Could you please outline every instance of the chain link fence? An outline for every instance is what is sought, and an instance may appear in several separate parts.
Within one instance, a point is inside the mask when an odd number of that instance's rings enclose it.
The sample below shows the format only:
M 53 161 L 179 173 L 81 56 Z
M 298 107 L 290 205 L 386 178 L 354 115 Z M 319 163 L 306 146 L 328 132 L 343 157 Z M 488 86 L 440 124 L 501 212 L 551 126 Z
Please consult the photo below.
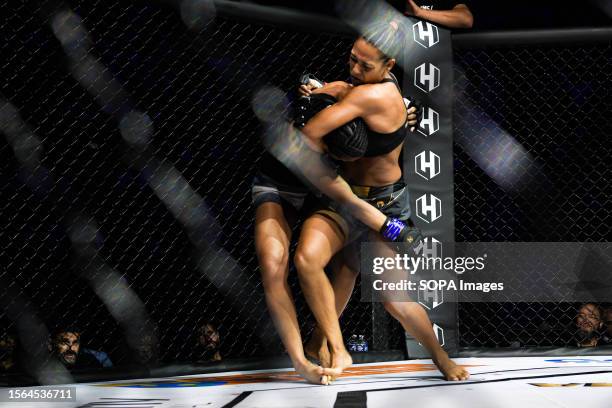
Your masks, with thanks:
M 457 48 L 454 53 L 455 71 L 455 103 L 454 118 L 455 150 L 455 208 L 457 241 L 526 242 L 607 242 L 611 240 L 611 168 L 607 162 L 612 153 L 609 92 L 612 84 L 612 76 L 608 68 L 611 55 L 611 43 L 520 46 L 520 40 L 503 46 Z M 458 313 L 460 347 L 574 346 L 577 341 L 574 320 L 580 304 L 569 303 L 460 303 Z
M 158 2 L 44 1 L 2 3 L 0 29 L 4 37 L 0 67 L 0 156 L 1 288 L 0 335 L 18 337 L 27 355 L 33 342 L 46 342 L 42 335 L 29 340 L 24 337 L 31 325 L 51 330 L 72 327 L 82 332 L 82 346 L 107 352 L 115 365 L 193 362 L 199 329 L 209 321 L 219 328 L 223 357 L 245 357 L 283 352 L 266 310 L 253 243 L 253 209 L 250 202 L 250 184 L 263 149 L 259 141 L 260 126 L 250 107 L 252 92 L 269 83 L 289 92 L 305 71 L 327 79 L 344 78 L 351 39 L 343 35 L 321 34 L 232 19 L 208 9 L 190 9 L 203 2 L 162 3 Z M 608 46 L 456 51 L 455 161 L 457 241 L 559 241 L 610 240 L 609 166 L 603 164 L 610 155 L 609 99 L 610 73 L 605 70 L 611 54 Z M 551 332 L 571 326 L 575 304 L 459 304 L 460 346 L 567 345 L 568 337 Z M 523 147 L 521 159 L 509 164 L 520 176 L 508 179 L 494 169 L 498 156 L 481 163 L 478 153 L 491 152 L 491 134 L 505 132 Z M 371 306 L 353 298 L 341 320 L 345 338 L 355 333 L 371 337 Z M 312 321 L 293 274 L 291 280 L 303 333 L 311 331 Z M 390 347 L 401 347 L 401 329 L 393 322 L 394 339 Z
M 294 88 L 305 71 L 326 78 L 346 77 L 345 58 L 352 42 L 330 35 L 319 35 L 239 22 L 219 15 L 189 30 L 189 15 L 168 5 L 148 2 L 103 4 L 79 1 L 64 5 L 47 2 L 34 7 L 3 5 L 2 31 L 12 40 L 3 43 L 2 86 L 4 128 L 19 127 L 16 135 L 2 139 L 2 281 L 2 296 L 30 304 L 48 329 L 74 327 L 83 333 L 83 345 L 110 353 L 115 363 L 193 361 L 199 326 L 211 321 L 219 329 L 224 357 L 245 357 L 283 351 L 267 314 L 254 251 L 250 184 L 263 149 L 259 140 L 260 126 L 251 109 L 252 92 L 263 84 L 272 84 L 288 91 Z M 96 278 L 123 285 L 139 298 L 147 312 L 147 332 L 127 333 L 99 294 Z M 347 333 L 368 325 L 370 306 L 354 300 L 343 318 Z M 83 256 L 70 231 L 95 228 L 89 247 L 95 253 Z M 306 334 L 312 325 L 295 280 L 291 279 Z M 21 161 L 20 144 L 36 144 L 37 160 Z M 16 331 L 20 316 L 2 314 L 3 330 Z

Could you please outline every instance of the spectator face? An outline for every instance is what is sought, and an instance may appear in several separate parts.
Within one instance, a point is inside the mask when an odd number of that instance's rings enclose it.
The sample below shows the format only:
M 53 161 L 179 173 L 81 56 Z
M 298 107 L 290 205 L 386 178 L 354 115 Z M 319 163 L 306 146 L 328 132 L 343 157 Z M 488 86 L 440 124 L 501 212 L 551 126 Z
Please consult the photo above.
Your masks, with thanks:
M 218 349 L 220 342 L 220 336 L 218 332 L 214 326 L 210 323 L 201 327 L 200 332 L 199 340 L 201 345 L 208 349 Z
M 55 351 L 59 358 L 61 362 L 67 365 L 75 365 L 78 355 L 80 351 L 80 334 L 72 332 L 62 332 L 57 335 L 55 339 L 54 346 Z
M 600 312 L 597 306 L 593 304 L 584 304 L 579 310 L 576 320 L 576 326 L 581 332 L 589 334 L 599 329 L 602 324 Z

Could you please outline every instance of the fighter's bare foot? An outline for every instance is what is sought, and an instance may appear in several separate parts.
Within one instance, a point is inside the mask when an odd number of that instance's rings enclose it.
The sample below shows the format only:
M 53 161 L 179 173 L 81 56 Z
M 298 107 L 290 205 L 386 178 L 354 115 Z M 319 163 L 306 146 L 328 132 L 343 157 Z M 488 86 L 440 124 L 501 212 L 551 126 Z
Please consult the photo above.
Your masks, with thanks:
M 336 352 L 331 351 L 331 367 L 327 368 L 323 368 L 323 373 L 329 376 L 329 381 L 335 381 L 336 378 L 339 377 L 346 368 L 352 365 L 352 358 L 348 352 L 344 349 Z
M 313 334 L 313 335 L 309 341 L 304 347 L 304 351 L 307 356 L 315 360 L 319 361 L 320 365 L 325 368 L 331 367 L 331 355 L 325 339 Z
M 323 368 L 314 364 L 309 361 L 305 359 L 304 362 L 299 363 L 295 364 L 295 371 L 303 378 L 307 381 L 314 384 L 327 385 L 331 382 L 330 381 L 329 376 L 323 372 Z
M 462 366 L 458 365 L 450 359 L 446 353 L 445 353 L 435 358 L 433 358 L 433 362 L 438 368 L 444 376 L 447 381 L 463 381 L 468 379 L 470 375 L 468 371 Z

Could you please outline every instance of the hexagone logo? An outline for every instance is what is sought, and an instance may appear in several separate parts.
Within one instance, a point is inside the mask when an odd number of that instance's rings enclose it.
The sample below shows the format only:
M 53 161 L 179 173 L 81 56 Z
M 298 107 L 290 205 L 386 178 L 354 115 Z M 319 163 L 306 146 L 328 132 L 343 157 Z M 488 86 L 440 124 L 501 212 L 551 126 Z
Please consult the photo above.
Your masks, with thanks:
M 414 41 L 425 48 L 429 48 L 435 45 L 439 42 L 439 34 L 437 26 L 434 25 L 428 22 L 419 21 L 413 25 L 413 33 Z
M 415 68 L 414 77 L 414 85 L 418 88 L 425 92 L 430 92 L 439 87 L 440 83 L 440 70 L 434 65 L 430 63 L 424 63 Z
M 420 176 L 426 180 L 430 180 L 440 174 L 440 157 L 431 151 L 423 151 L 415 156 L 415 172 Z
M 424 194 L 416 200 L 416 216 L 427 223 L 433 222 L 438 219 L 442 216 L 441 200 L 432 194 Z
M 418 131 L 422 134 L 427 137 L 432 135 L 439 130 L 439 114 L 433 109 L 429 107 L 423 107 L 422 116 L 421 120 L 418 125 Z

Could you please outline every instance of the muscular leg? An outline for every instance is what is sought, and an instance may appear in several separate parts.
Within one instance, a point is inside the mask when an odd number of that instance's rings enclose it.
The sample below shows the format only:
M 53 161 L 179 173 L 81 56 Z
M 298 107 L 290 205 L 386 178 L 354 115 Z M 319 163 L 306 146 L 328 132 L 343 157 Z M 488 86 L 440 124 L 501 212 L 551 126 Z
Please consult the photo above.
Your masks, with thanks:
M 335 308 L 339 318 L 347 305 L 353 291 L 357 275 L 357 268 L 351 267 L 346 258 L 353 248 L 347 247 L 333 257 L 329 265 L 332 271 L 332 284 L 335 300 Z M 325 336 L 319 327 L 316 326 L 309 341 L 305 346 L 305 351 L 308 356 L 318 360 L 323 367 L 331 367 L 330 355 Z
M 315 214 L 304 223 L 295 257 L 295 261 L 301 286 L 306 300 L 321 330 L 326 336 L 331 356 L 331 368 L 323 370 L 327 375 L 338 376 L 342 370 L 352 364 L 352 360 L 344 346 L 338 320 L 338 315 L 335 305 L 335 298 L 333 288 L 323 270 L 334 254 L 340 250 L 344 243 L 344 237 L 338 226 L 331 220 L 323 216 Z
M 441 346 L 433 331 L 432 324 L 427 314 L 421 305 L 412 301 L 396 301 L 389 299 L 383 303 L 383 304 L 388 313 L 392 315 L 403 326 L 404 330 L 410 334 L 427 349 L 431 356 L 433 361 L 447 380 L 464 380 L 469 377 L 469 373 L 462 367 L 455 364 Z M 390 257 L 394 257 L 397 253 L 376 234 L 369 233 L 369 242 L 375 243 L 374 249 L 377 253 L 377 256 Z M 386 271 L 387 277 L 390 281 L 396 281 L 407 278 L 404 271 L 392 271 Z
M 431 356 L 433 361 L 447 380 L 454 381 L 465 380 L 469 378 L 469 374 L 467 370 L 461 366 L 456 365 L 449 357 L 445 350 L 441 347 L 432 329 L 432 325 L 427 314 L 421 305 L 415 302 L 385 302 L 384 306 L 388 313 L 398 320 L 405 330 L 427 349 Z
M 305 357 L 298 323 L 295 308 L 287 278 L 288 274 L 289 249 L 291 236 L 291 230 L 281 206 L 273 202 L 267 202 L 260 205 L 256 210 L 255 233 L 255 241 L 267 306 L 276 328 L 297 372 L 308 381 L 315 383 L 327 383 L 327 379 L 324 375 L 321 368 L 309 362 Z
M 466 369 L 455 364 L 441 346 L 433 331 L 431 322 L 425 310 L 417 302 L 398 302 L 388 301 L 383 303 L 388 313 L 398 320 L 404 329 L 428 350 L 435 364 L 447 380 L 465 380 L 470 377 Z M 336 296 L 336 301 L 338 316 L 342 313 L 349 299 L 358 273 L 353 268 L 359 267 L 355 260 L 345 258 L 355 251 L 343 251 L 344 257 L 340 255 L 336 261 L 342 265 L 334 265 L 334 292 Z M 319 356 L 326 356 L 326 338 L 316 327 L 313 337 L 307 346 L 308 350 L 318 350 Z M 370 241 L 381 241 L 381 251 L 386 252 L 391 251 L 377 235 L 371 234 Z M 394 256 L 392 251 L 383 256 Z M 323 358 L 320 358 L 323 364 Z

